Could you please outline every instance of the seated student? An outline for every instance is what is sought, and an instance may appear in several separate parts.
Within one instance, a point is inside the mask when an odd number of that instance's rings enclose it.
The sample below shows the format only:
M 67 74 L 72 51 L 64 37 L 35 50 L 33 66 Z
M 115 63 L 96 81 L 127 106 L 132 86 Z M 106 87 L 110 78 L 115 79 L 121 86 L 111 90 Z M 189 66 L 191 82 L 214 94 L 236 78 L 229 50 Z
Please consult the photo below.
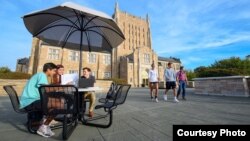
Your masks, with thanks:
M 57 64 L 57 69 L 55 75 L 53 75 L 52 80 L 52 84 L 61 84 L 62 82 L 62 76 L 64 73 L 64 66 L 60 64 L 58 66 Z
M 40 72 L 32 76 L 25 86 L 20 99 L 20 108 L 24 108 L 27 110 L 41 110 L 41 104 L 39 90 L 38 91 L 39 86 L 43 85 L 44 84 L 48 84 L 48 80 L 47 77 L 51 77 L 55 74 L 56 68 L 57 68 L 55 64 L 51 63 L 45 63 L 43 67 L 43 72 Z M 43 123 L 39 128 L 37 131 L 37 135 L 38 134 L 45 137 L 49 137 L 54 135 L 55 133 L 51 131 L 50 127 L 48 126 L 53 119 L 55 117 L 51 116 L 47 116 L 46 118 L 45 116 L 45 120 Z M 61 104 L 60 101 L 56 101 L 51 104 L 50 108 L 60 108 Z
M 64 66 L 60 64 L 59 65 L 58 63 L 57 68 L 55 75 L 53 75 L 51 84 L 55 84 L 60 85 L 60 84 L 65 85 L 77 85 L 78 80 L 79 78 L 77 73 L 73 74 L 64 74 Z
M 84 94 L 84 98 L 87 99 L 91 100 L 90 101 L 89 112 L 89 117 L 92 118 L 94 114 L 93 110 L 94 110 L 95 103 L 96 99 L 95 93 L 93 92 L 87 92 Z M 86 67 L 84 68 L 83 69 L 83 74 L 80 79 L 82 79 L 78 81 L 80 81 L 84 79 L 86 80 L 90 80 L 87 82 L 93 83 L 89 85 L 93 86 L 95 82 L 95 78 L 92 74 L 91 76 L 91 69 L 87 67 Z M 80 84 L 79 87 L 81 87 Z

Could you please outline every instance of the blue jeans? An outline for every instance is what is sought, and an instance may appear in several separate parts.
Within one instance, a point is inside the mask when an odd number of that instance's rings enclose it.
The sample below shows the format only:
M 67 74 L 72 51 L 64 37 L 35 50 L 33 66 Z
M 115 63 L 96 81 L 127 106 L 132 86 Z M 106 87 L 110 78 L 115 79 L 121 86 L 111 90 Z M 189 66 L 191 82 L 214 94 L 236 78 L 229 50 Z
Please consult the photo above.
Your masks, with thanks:
M 182 89 L 182 95 L 183 99 L 185 96 L 186 82 L 182 80 L 179 81 L 179 86 L 177 94 L 177 98 L 180 94 L 180 93 Z

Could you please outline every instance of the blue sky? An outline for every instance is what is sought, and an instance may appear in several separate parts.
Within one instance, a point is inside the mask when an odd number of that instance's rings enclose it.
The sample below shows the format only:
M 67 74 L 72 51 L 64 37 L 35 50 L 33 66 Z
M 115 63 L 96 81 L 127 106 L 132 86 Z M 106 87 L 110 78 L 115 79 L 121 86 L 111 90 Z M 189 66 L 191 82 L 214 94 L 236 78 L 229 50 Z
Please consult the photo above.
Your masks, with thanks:
M 243 58 L 250 53 L 250 0 L 174 0 L 117 0 L 121 9 L 137 16 L 145 17 L 148 12 L 151 22 L 152 41 L 154 50 L 161 56 L 167 57 L 172 56 L 180 58 L 187 69 L 193 69 L 199 66 L 208 66 L 216 60 L 237 56 Z M 57 5 L 67 1 L 63 0 L 0 0 L 0 28 L 1 26 L 0 35 L 1 50 L 0 55 L 0 66 L 7 66 L 14 70 L 15 68 L 17 58 L 27 57 L 30 56 L 32 35 L 26 30 L 21 17 L 25 14 L 29 13 L 33 11 L 43 9 Z M 102 11 L 110 15 L 112 15 L 114 11 L 114 6 L 115 0 L 71 0 L 73 2 Z

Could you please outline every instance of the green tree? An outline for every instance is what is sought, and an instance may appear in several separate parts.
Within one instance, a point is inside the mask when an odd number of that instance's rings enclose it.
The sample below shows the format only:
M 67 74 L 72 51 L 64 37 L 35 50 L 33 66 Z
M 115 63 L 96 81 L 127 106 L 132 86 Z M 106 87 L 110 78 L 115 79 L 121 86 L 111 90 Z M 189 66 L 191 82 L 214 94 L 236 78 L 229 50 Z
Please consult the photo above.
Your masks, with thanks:
M 197 77 L 210 77 L 225 76 L 242 75 L 250 75 L 250 60 L 245 59 L 241 59 L 238 57 L 232 57 L 228 59 L 224 59 L 217 61 L 216 61 L 208 67 L 202 66 L 195 69 L 194 71 Z
M 0 73 L 8 73 L 12 71 L 7 67 L 0 67 Z
M 188 80 L 190 81 L 195 78 L 196 78 L 196 73 L 195 72 L 191 70 L 187 70 L 186 73 Z

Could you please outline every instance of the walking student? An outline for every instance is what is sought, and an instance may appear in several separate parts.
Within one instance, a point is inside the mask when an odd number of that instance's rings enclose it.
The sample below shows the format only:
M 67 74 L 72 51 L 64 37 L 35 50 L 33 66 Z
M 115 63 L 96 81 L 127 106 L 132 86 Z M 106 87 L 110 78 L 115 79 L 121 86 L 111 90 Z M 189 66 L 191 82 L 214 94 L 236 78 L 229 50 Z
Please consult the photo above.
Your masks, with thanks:
M 159 83 L 158 73 L 156 69 L 155 70 L 155 65 L 154 63 L 150 66 L 152 67 L 149 71 L 148 77 L 149 81 L 149 85 L 150 89 L 151 100 L 153 100 L 153 91 L 155 88 L 155 93 L 154 98 L 155 96 L 155 101 L 158 102 L 158 90 L 159 86 L 158 81 Z
M 172 67 L 172 63 L 169 62 L 168 64 L 168 68 L 166 68 L 164 72 L 164 76 L 166 83 L 166 88 L 164 96 L 164 100 L 167 101 L 167 92 L 171 89 L 173 90 L 174 98 L 174 102 L 178 103 L 179 102 L 177 98 L 176 88 L 177 84 L 176 77 L 176 73 L 174 69 Z
M 186 85 L 188 81 L 185 71 L 182 69 L 185 67 L 181 66 L 180 69 L 179 73 L 178 71 L 177 74 L 177 79 L 179 83 L 179 86 L 177 94 L 177 98 L 178 98 L 182 90 L 182 99 L 185 100 L 186 100 L 185 93 Z

